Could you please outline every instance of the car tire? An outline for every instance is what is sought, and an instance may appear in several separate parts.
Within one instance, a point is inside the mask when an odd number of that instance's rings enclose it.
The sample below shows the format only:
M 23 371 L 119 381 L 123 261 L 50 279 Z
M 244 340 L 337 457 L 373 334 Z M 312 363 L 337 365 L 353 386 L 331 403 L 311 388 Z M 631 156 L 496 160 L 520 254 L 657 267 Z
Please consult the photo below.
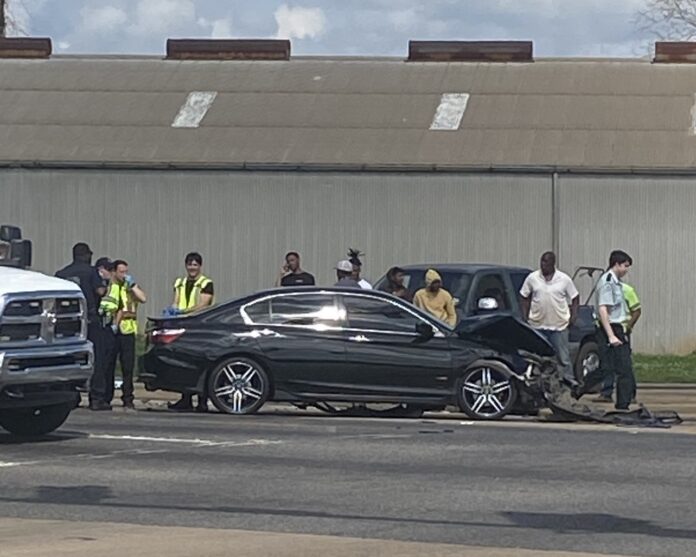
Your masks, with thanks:
M 73 408 L 73 404 L 61 404 L 36 408 L 5 410 L 0 411 L 0 426 L 14 435 L 23 437 L 40 436 L 53 432 L 65 422 Z
M 225 360 L 216 366 L 209 375 L 208 382 L 208 394 L 214 405 L 220 412 L 239 415 L 256 413 L 267 400 L 270 392 L 270 383 L 268 375 L 261 365 L 251 359 L 243 357 L 233 357 Z
M 587 374 L 591 371 L 599 367 L 599 351 L 597 343 L 592 340 L 585 342 L 580 348 L 577 355 L 575 363 L 575 371 L 576 379 L 580 382 L 582 382 Z
M 479 361 L 468 367 L 456 383 L 458 404 L 461 411 L 471 418 L 478 420 L 500 420 L 511 411 L 515 404 L 517 397 L 517 388 L 510 370 L 503 363 L 492 361 Z

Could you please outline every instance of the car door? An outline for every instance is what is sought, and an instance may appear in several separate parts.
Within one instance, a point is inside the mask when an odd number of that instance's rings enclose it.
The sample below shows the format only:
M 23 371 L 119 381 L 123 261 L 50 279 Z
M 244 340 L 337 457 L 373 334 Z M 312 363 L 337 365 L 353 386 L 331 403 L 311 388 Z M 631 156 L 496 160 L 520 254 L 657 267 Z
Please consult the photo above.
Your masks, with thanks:
M 275 294 L 243 306 L 242 312 L 249 324 L 255 325 L 254 330 L 260 349 L 267 361 L 273 377 L 277 400 L 295 396 L 335 392 L 336 386 L 344 381 L 346 356 L 345 351 L 346 340 L 342 328 L 345 323 L 345 312 L 338 305 L 337 295 L 330 292 L 303 293 Z
M 341 302 L 346 311 L 346 325 L 344 332 L 348 341 L 346 347 L 347 366 L 351 379 L 348 389 L 378 398 L 387 395 L 416 398 L 444 396 L 450 387 L 450 379 L 452 374 L 449 341 L 443 330 L 435 329 L 435 335 L 427 340 L 416 332 L 416 325 L 421 322 L 433 327 L 431 322 L 419 316 L 417 310 L 406 304 L 360 293 L 347 293 L 341 295 Z

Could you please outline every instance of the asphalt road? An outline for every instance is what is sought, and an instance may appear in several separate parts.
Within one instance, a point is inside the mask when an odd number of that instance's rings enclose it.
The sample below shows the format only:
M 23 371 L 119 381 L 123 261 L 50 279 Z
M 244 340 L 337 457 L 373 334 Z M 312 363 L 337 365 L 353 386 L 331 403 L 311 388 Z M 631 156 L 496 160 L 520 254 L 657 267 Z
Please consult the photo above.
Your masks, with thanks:
M 405 420 L 320 417 L 275 413 L 238 418 L 220 415 L 180 415 L 157 411 L 94 413 L 79 408 L 60 431 L 37 442 L 21 442 L 0 433 L 0 530 L 18 532 L 22 523 L 40 540 L 43 534 L 34 519 L 61 520 L 44 530 L 80 531 L 85 541 L 91 532 L 156 526 L 206 528 L 189 531 L 205 556 L 206 532 L 254 531 L 439 544 L 459 544 L 468 548 L 519 548 L 560 553 L 693 557 L 696 544 L 696 446 L 694 435 L 641 429 L 515 424 L 475 424 L 460 417 L 443 420 Z M 32 554 L 29 537 L 16 535 L 9 555 Z M 327 539 L 298 536 L 278 543 L 289 551 L 294 541 Z M 73 535 L 56 538 L 56 544 L 76 541 Z

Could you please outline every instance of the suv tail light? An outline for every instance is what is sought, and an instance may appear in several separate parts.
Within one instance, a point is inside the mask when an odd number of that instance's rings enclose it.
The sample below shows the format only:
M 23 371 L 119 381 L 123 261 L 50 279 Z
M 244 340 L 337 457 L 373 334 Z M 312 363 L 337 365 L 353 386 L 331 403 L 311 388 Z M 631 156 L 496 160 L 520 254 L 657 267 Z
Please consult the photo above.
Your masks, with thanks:
M 182 328 L 178 329 L 162 329 L 154 330 L 150 333 L 149 338 L 151 343 L 156 345 L 159 344 L 170 344 L 178 339 L 185 331 L 185 329 Z

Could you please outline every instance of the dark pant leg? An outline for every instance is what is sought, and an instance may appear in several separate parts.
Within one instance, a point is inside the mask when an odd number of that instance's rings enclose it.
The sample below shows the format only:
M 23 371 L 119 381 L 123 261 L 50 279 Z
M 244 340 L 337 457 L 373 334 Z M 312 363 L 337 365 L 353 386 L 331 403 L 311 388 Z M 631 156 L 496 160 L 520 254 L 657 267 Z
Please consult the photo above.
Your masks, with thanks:
M 105 350 L 105 375 L 105 396 L 104 401 L 110 404 L 113 399 L 114 391 L 115 369 L 118 351 L 116 336 L 110 326 L 104 328 Z
M 601 394 L 606 397 L 611 397 L 613 394 L 615 379 L 614 374 L 610 374 L 605 377 L 602 388 Z
M 611 348 L 613 361 L 614 372 L 616 376 L 616 389 L 617 393 L 616 404 L 616 409 L 628 409 L 631 400 L 635 390 L 635 382 L 631 362 L 631 350 L 629 340 L 623 331 L 621 326 L 613 327 L 615 335 L 622 341 L 622 345 Z
M 135 334 L 117 334 L 119 360 L 121 365 L 122 375 L 122 400 L 124 404 L 131 404 L 134 399 L 134 390 L 133 379 L 135 363 Z

